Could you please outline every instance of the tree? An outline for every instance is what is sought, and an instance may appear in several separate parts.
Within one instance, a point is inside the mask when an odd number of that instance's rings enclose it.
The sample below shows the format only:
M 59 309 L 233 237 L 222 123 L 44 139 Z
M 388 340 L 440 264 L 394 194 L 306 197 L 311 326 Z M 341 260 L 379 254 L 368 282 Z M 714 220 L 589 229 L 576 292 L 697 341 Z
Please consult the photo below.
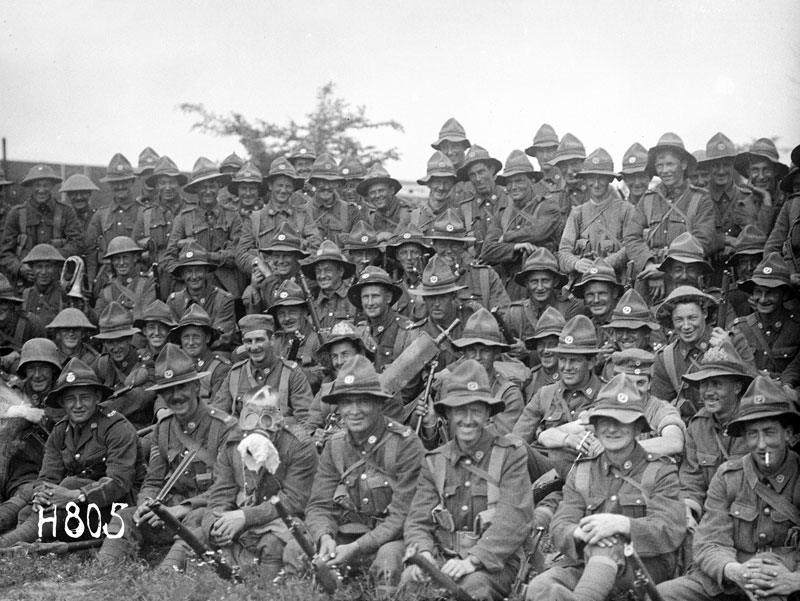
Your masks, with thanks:
M 192 125 L 192 130 L 223 136 L 237 136 L 253 162 L 266 174 L 270 164 L 276 157 L 286 154 L 301 141 L 305 141 L 313 147 L 316 153 L 329 152 L 339 159 L 347 155 L 354 155 L 367 167 L 376 162 L 398 159 L 400 155 L 396 147 L 383 151 L 371 145 L 364 146 L 355 136 L 358 131 L 388 127 L 403 133 L 403 126 L 394 120 L 382 121 L 373 121 L 368 117 L 364 106 L 351 107 L 350 103 L 334 95 L 335 83 L 329 82 L 317 90 L 317 103 L 314 111 L 306 115 L 307 122 L 301 124 L 291 119 L 287 125 L 281 125 L 258 119 L 252 123 L 239 113 L 220 114 L 208 110 L 203 104 L 189 103 L 180 104 L 179 108 L 185 113 L 196 116 L 198 120 Z

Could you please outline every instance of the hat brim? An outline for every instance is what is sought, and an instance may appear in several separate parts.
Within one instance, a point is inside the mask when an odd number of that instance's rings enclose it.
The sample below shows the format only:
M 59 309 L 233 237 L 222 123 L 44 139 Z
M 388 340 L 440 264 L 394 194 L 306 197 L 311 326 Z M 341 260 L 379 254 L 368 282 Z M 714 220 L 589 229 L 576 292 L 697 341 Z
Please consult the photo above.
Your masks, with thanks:
M 577 173 L 576 172 L 576 177 L 580 177 L 592 175 L 599 175 L 608 177 L 612 179 L 617 179 L 619 176 L 617 172 L 611 171 L 588 169 L 590 170 L 583 170 Z
M 702 368 L 695 372 L 684 374 L 680 377 L 685 381 L 694 384 L 710 378 L 725 376 L 738 378 L 744 380 L 749 384 L 753 379 L 754 377 L 742 371 L 738 372 L 720 367 L 709 367 L 707 368 Z
M 795 167 L 790 170 L 785 177 L 780 180 L 780 184 L 779 186 L 781 190 L 789 194 L 793 193 L 794 180 L 795 180 L 800 172 L 800 168 Z
M 748 294 L 751 294 L 756 286 L 760 286 L 768 288 L 784 288 L 793 297 L 797 296 L 797 292 L 790 282 L 782 279 L 772 278 L 766 278 L 759 276 L 755 276 L 750 279 L 740 283 L 737 288 Z
M 596 347 L 577 347 L 572 345 L 565 347 L 559 345 L 550 350 L 557 354 L 564 354 L 587 355 L 595 355 L 599 353 L 600 349 Z
M 299 249 L 295 247 L 283 244 L 278 244 L 270 247 L 262 248 L 258 248 L 259 253 L 260 252 L 266 253 L 271 252 L 294 252 L 300 255 L 304 258 L 310 256 L 310 253 Z
M 559 163 L 576 159 L 585 160 L 586 158 L 585 154 L 575 151 L 571 151 L 558 155 L 554 156 L 551 160 L 546 163 L 550 166 L 558 166 Z
M 536 267 L 525 269 L 514 276 L 515 283 L 524 288 L 526 285 L 526 281 L 529 275 L 537 271 L 546 271 L 551 273 L 555 276 L 554 289 L 562 288 L 568 281 L 568 277 L 561 273 L 550 268 L 542 267 L 541 268 Z
M 289 306 L 304 307 L 307 309 L 307 304 L 305 300 L 293 299 L 287 299 L 289 298 L 279 300 L 272 304 L 265 312 L 267 314 L 272 316 L 276 324 L 276 328 L 281 329 L 278 323 L 277 310 L 282 307 L 291 307 Z
M 139 318 L 134 320 L 134 327 L 139 329 L 144 330 L 147 322 L 156 322 L 167 326 L 170 330 L 178 326 L 178 322 L 171 318 L 163 317 L 149 317 L 147 318 Z
M 45 399 L 45 405 L 49 407 L 60 407 L 60 402 L 63 391 L 69 388 L 86 387 L 93 387 L 100 390 L 101 394 L 101 403 L 107 399 L 113 394 L 114 390 L 98 381 L 97 383 L 88 382 L 82 383 L 69 383 L 65 382 L 61 387 L 55 387 L 50 391 Z
M 402 239 L 402 238 L 398 241 L 390 241 L 385 244 L 385 246 L 387 257 L 393 257 L 396 249 L 405 244 L 414 244 L 428 252 L 433 253 L 434 251 L 433 247 L 426 243 L 426 238 L 414 238 Z
M 486 158 L 474 158 L 464 163 L 456 172 L 457 178 L 462 181 L 468 181 L 469 178 L 468 173 L 470 167 L 478 163 L 485 163 L 494 169 L 495 175 L 499 174 L 502 169 L 502 163 L 497 159 L 490 157 Z
M 634 319 L 626 320 L 616 319 L 607 324 L 604 324 L 600 327 L 607 329 L 638 329 L 643 327 L 647 327 L 654 331 L 660 330 L 661 326 L 654 321 L 646 321 Z
M 686 172 L 691 173 L 696 169 L 698 163 L 696 158 L 689 152 L 679 146 L 668 144 L 663 145 L 658 145 L 648 150 L 648 160 L 645 171 L 650 175 L 655 175 L 655 159 L 658 153 L 662 151 L 670 151 L 679 155 L 682 160 L 686 160 L 687 164 Z
M 457 233 L 455 233 L 448 235 L 441 233 L 436 233 L 426 236 L 426 240 L 452 240 L 464 242 L 465 244 L 475 242 L 476 238 L 472 236 L 468 236 Z
M 775 419 L 788 418 L 791 423 L 795 433 L 800 432 L 800 415 L 793 411 L 780 411 L 770 410 L 765 408 L 764 410 L 750 413 L 739 418 L 735 418 L 730 421 L 726 428 L 726 433 L 732 437 L 738 437 L 743 435 L 744 426 L 748 422 L 766 419 Z
M 108 183 L 121 181 L 134 180 L 138 178 L 134 170 L 128 174 L 117 176 L 105 176 L 98 181 Z
M 204 266 L 210 269 L 208 271 L 214 271 L 217 269 L 217 265 L 208 261 L 196 260 L 191 261 L 185 262 L 177 265 L 172 269 L 171 274 L 174 276 L 178 277 L 181 269 L 186 267 L 199 266 Z
M 533 170 L 535 171 L 521 171 L 509 173 L 505 173 L 501 175 L 497 175 L 495 179 L 496 183 L 502 186 L 506 186 L 507 184 L 508 178 L 512 177 L 515 175 L 524 174 L 530 176 L 532 180 L 536 183 L 542 180 L 544 176 L 544 172 Z
M 352 277 L 355 273 L 356 266 L 352 263 L 335 256 L 327 255 L 312 256 L 307 262 L 301 264 L 300 268 L 303 274 L 308 278 L 316 281 L 315 265 L 320 262 L 327 261 L 338 263 L 344 268 L 342 279 L 347 279 Z
M 641 420 L 644 426 L 644 433 L 652 430 L 646 417 L 641 411 L 611 408 L 591 409 L 588 417 L 591 424 L 592 419 L 603 417 L 609 417 L 625 424 L 631 424 Z
M 462 136 L 450 135 L 445 136 L 441 136 L 438 140 L 431 144 L 431 147 L 436 150 L 440 150 L 440 146 L 446 141 L 457 143 L 462 142 L 466 143 L 468 148 L 472 146 L 468 138 Z
M 508 350 L 512 347 L 506 343 L 475 337 L 468 338 L 460 338 L 451 342 L 454 347 L 461 349 L 477 344 L 496 348 L 500 350 Z
M 583 299 L 584 297 L 584 290 L 585 286 L 592 282 L 606 282 L 616 287 L 617 291 L 620 296 L 624 293 L 624 286 L 615 281 L 611 281 L 610 279 L 602 278 L 592 278 L 582 283 L 575 284 L 571 291 L 576 298 Z
M 448 408 L 455 408 L 478 402 L 486 403 L 489 407 L 489 415 L 493 416 L 505 410 L 505 403 L 502 399 L 477 393 L 473 394 L 467 394 L 449 395 L 442 399 L 438 400 L 434 403 L 434 409 L 437 414 L 444 416 Z
M 321 174 L 314 175 L 313 172 L 309 178 L 309 182 L 313 187 L 313 183 L 315 180 L 319 180 L 331 182 L 342 182 L 346 181 L 345 178 L 340 175 L 319 175 Z
M 389 289 L 392 294 L 392 298 L 390 304 L 391 307 L 402 297 L 402 290 L 399 286 L 385 282 L 367 282 L 363 283 L 359 282 L 359 283 L 354 284 L 348 289 L 347 294 L 348 299 L 359 311 L 363 310 L 360 295 L 361 288 L 368 285 L 378 285 Z
M 634 166 L 628 167 L 624 166 L 617 174 L 621 180 L 624 175 L 631 175 L 646 172 L 647 167 L 646 164 L 638 163 Z
M 198 186 L 202 183 L 212 181 L 220 181 L 220 187 L 226 187 L 232 178 L 230 175 L 224 174 L 207 174 L 191 181 L 191 182 L 184 187 L 184 192 L 196 195 Z
M 423 177 L 415 181 L 420 185 L 426 185 L 434 177 L 447 178 L 451 178 L 458 182 L 458 179 L 456 173 L 448 171 L 435 171 L 427 174 Z
M 137 247 L 136 249 L 132 249 L 122 250 L 114 252 L 107 252 L 102 258 L 102 260 L 107 260 L 114 256 L 122 254 L 131 253 L 138 253 L 140 254 L 144 252 L 144 249 Z
M 726 265 L 734 265 L 737 259 L 741 257 L 755 255 L 761 255 L 763 258 L 763 247 L 759 248 L 742 249 L 736 252 L 727 260 Z
M 141 333 L 141 329 L 134 327 L 106 332 L 101 332 L 92 336 L 93 339 L 100 340 L 112 340 L 132 336 Z
M 379 177 L 375 178 L 371 178 L 365 179 L 356 186 L 356 190 L 358 194 L 364 197 L 368 194 L 369 187 L 375 184 L 386 183 L 394 188 L 393 194 L 397 194 L 402 188 L 402 186 L 398 180 L 390 177 Z
M 321 396 L 321 401 L 328 404 L 337 404 L 343 400 L 348 399 L 355 399 L 364 398 L 382 402 L 385 402 L 393 397 L 385 392 L 361 390 L 363 391 L 350 391 L 334 392 Z
M 210 346 L 221 336 L 220 332 L 213 327 L 204 324 L 188 323 L 176 325 L 169 333 L 168 336 L 168 341 L 178 346 L 181 346 L 180 333 L 184 328 L 192 326 L 201 328 L 202 329 L 210 334 L 211 338 L 208 344 Z
M 658 267 L 659 270 L 665 272 L 668 267 L 668 262 L 673 261 L 687 265 L 692 264 L 698 264 L 702 266 L 706 275 L 713 273 L 713 268 L 709 263 L 703 260 L 699 260 L 695 257 L 677 254 L 665 258 Z
M 4 300 L 19 303 L 24 303 L 23 299 L 13 295 L 14 294 L 0 294 L 0 301 Z
M 151 392 L 173 387 L 194 381 L 202 378 L 211 374 L 213 372 L 207 371 L 193 373 L 187 377 L 181 377 L 159 382 L 145 389 L 147 391 Z
M 407 293 L 417 296 L 427 297 L 432 296 L 437 296 L 456 292 L 467 288 L 468 286 L 452 284 L 439 288 L 426 288 L 423 282 L 422 287 L 409 289 Z
M 789 171 L 789 167 L 780 161 L 776 161 L 770 157 L 762 154 L 748 152 L 737 154 L 734 160 L 734 168 L 744 179 L 749 179 L 749 174 L 748 170 L 751 163 L 755 160 L 765 160 L 772 164 L 775 170 L 775 175 L 776 181 L 780 181 Z
M 158 178 L 163 175 L 171 177 L 175 177 L 178 181 L 179 187 L 183 187 L 187 184 L 188 180 L 187 176 L 179 172 L 160 173 L 158 174 L 154 173 L 148 177 L 145 181 L 146 185 L 152 188 L 156 185 Z
M 538 150 L 550 148 L 558 148 L 558 142 L 552 142 L 550 143 L 537 143 L 527 147 L 524 151 L 526 155 L 530 156 L 535 158 L 537 149 Z

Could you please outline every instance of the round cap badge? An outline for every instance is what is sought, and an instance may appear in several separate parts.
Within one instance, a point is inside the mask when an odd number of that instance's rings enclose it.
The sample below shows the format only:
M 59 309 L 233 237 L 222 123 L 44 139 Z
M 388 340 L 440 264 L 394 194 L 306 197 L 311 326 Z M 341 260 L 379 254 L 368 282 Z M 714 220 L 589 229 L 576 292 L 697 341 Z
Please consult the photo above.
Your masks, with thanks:
M 630 163 L 631 164 L 636 163 L 637 160 L 636 157 L 632 156 L 630 158 L 629 156 L 628 163 Z
M 628 402 L 629 398 L 627 394 L 623 393 L 619 393 L 617 396 L 617 400 L 618 402 L 623 404 Z
M 439 279 L 438 276 L 434 275 L 431 275 L 429 279 L 432 284 L 433 284 L 437 283 Z
M 305 148 L 301 148 L 300 150 L 299 148 L 299 154 L 306 154 L 307 150 Z
M 724 143 L 721 142 L 717 144 L 717 149 L 721 151 L 724 150 L 725 150 L 726 146 Z
M 571 344 L 575 341 L 574 340 L 573 336 L 569 335 L 565 337 L 564 342 L 567 344 Z
M 766 401 L 765 396 L 761 395 L 755 395 L 753 400 L 754 404 L 764 404 Z
M 76 377 L 74 373 L 73 372 L 69 372 L 66 377 L 66 382 L 71 383 L 75 381 Z
M 167 379 L 171 379 L 174 375 L 174 374 L 173 370 L 169 370 L 169 369 L 164 372 L 164 378 Z
M 285 240 L 285 234 L 279 234 L 277 237 L 278 240 L 281 241 Z
M 325 163 L 324 167 L 327 169 L 331 169 L 332 167 L 333 166 L 329 163 Z
M 342 168 L 342 174 L 345 175 L 349 174 L 349 170 L 348 168 L 344 168 L 343 170 Z
M 412 235 L 408 232 L 405 232 L 402 237 L 405 239 L 409 239 L 411 236 Z
M 118 164 L 116 168 L 118 171 L 122 171 L 124 168 L 125 167 L 121 164 Z
M 445 229 L 447 230 L 445 231 L 451 232 L 454 230 L 454 226 L 451 224 L 447 224 Z
M 447 165 L 446 164 L 444 161 L 440 161 L 438 164 L 438 167 L 443 168 Z
M 478 383 L 474 381 L 470 381 L 467 385 L 467 389 L 471 391 L 476 391 L 479 387 Z
M 280 298 L 284 299 L 288 297 L 288 292 L 284 291 L 283 291 L 279 294 Z
M 599 270 L 595 267 L 591 267 L 589 271 L 590 274 L 596 274 L 598 271 Z
M 764 267 L 763 272 L 764 274 L 768 274 L 767 275 L 772 273 L 772 268 L 770 267 Z
M 630 314 L 632 309 L 631 308 L 630 306 L 625 306 L 622 308 L 622 312 L 625 314 Z
M 346 384 L 351 384 L 353 383 L 355 379 L 353 375 L 347 375 L 346 377 L 345 375 L 344 382 Z
M 593 157 L 592 162 L 594 164 L 598 164 L 600 161 L 599 157 Z
M 194 255 L 193 251 L 190 251 L 185 254 L 186 258 L 192 258 Z
M 286 168 L 287 167 L 283 164 L 280 164 L 278 167 L 279 170 L 285 170 Z
M 369 239 L 367 235 L 364 235 L 360 237 L 361 242 L 366 243 L 368 240 Z

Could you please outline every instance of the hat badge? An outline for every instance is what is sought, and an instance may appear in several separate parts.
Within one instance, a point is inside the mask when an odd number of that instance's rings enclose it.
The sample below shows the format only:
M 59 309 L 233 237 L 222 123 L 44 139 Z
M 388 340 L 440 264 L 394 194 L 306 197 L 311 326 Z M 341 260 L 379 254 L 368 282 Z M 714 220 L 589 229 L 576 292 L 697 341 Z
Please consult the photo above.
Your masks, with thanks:
M 597 163 L 598 165 L 600 161 L 599 157 L 595 157 L 592 159 L 592 163 L 596 165 Z
M 188 251 L 185 256 L 187 257 L 185 258 L 192 258 L 194 255 L 193 251 Z
M 593 267 L 589 269 L 589 273 L 592 274 L 596 274 L 598 271 L 599 270 L 595 267 Z
M 327 169 L 331 169 L 332 167 L 333 166 L 329 163 L 325 163 L 324 167 Z
M 564 342 L 567 344 L 571 344 L 575 341 L 574 340 L 573 336 L 569 335 L 565 337 Z
M 164 372 L 164 378 L 167 379 L 171 379 L 174 375 L 174 371 L 169 369 Z
M 766 400 L 764 395 L 755 395 L 753 400 L 754 404 L 763 404 L 767 401 Z
M 625 314 L 630 314 L 632 309 L 631 308 L 630 306 L 625 306 L 622 308 L 622 312 Z
M 635 368 L 633 371 L 634 374 L 636 375 L 640 375 L 641 373 L 641 369 L 639 368 Z
M 478 383 L 474 381 L 470 381 L 467 385 L 467 389 L 470 391 L 476 391 L 479 387 Z
M 360 239 L 362 243 L 363 241 L 365 244 L 368 240 L 369 239 L 367 235 L 362 235 Z
M 118 164 L 116 168 L 118 172 L 119 171 L 122 171 L 124 168 L 122 164 Z
M 353 375 L 347 375 L 343 380 L 345 384 L 351 384 L 353 383 L 355 379 Z
M 324 254 L 322 249 L 321 248 L 317 250 L 316 255 L 319 256 L 323 255 Z
M 451 224 L 447 224 L 445 229 L 447 230 L 445 231 L 451 232 L 454 230 L 454 226 Z
M 76 377 L 74 373 L 75 372 L 69 372 L 66 377 L 66 382 L 71 383 L 75 381 Z
M 41 166 L 40 166 L 36 169 L 39 171 L 43 171 L 45 169 Z
M 623 393 L 619 393 L 617 396 L 617 400 L 618 402 L 623 404 L 628 402 L 629 398 L 627 394 Z
M 447 165 L 445 163 L 444 161 L 440 161 L 438 164 L 438 167 L 443 168 Z
M 434 275 L 432 275 L 431 277 L 430 275 L 429 281 L 433 284 L 437 283 L 439 279 L 438 276 Z
M 349 174 L 349 169 L 347 168 L 343 168 L 342 170 L 342 174 L 346 175 Z
M 763 272 L 763 273 L 768 275 L 772 273 L 772 268 L 770 267 L 764 267 Z
M 287 167 L 283 164 L 280 164 L 278 167 L 279 170 L 285 170 L 286 168 Z
M 362 273 L 361 278 L 364 279 L 369 279 L 370 275 L 369 273 Z
M 299 154 L 306 154 L 307 150 L 305 148 L 301 148 L 300 150 L 299 148 Z
M 284 291 L 283 291 L 279 294 L 280 298 L 284 299 L 288 297 L 288 292 Z
M 636 163 L 637 160 L 635 156 L 631 156 L 630 158 L 629 156 L 628 163 L 632 164 L 635 163 Z
M 402 235 L 403 239 L 409 239 L 411 236 L 412 235 L 408 232 L 407 232 Z
M 726 145 L 723 143 L 721 142 L 717 144 L 717 149 L 721 151 L 726 149 Z
M 281 241 L 285 240 L 286 236 L 283 234 L 279 234 L 277 237 L 278 240 Z

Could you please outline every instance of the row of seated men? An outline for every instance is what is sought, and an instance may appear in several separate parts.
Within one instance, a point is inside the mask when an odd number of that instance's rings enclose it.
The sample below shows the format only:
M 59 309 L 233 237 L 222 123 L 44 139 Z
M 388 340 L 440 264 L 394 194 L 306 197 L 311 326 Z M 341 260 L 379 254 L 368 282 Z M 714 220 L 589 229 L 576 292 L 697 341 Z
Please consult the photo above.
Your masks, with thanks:
M 149 391 L 165 408 L 154 430 L 138 444 L 134 427 L 116 410 L 119 398 L 84 361 L 72 358 L 56 378 L 61 363 L 54 342 L 32 339 L 22 349 L 18 370 L 37 391 L 44 403 L 14 412 L 31 425 L 17 437 L 27 445 L 10 464 L 14 489 L 3 504 L 2 547 L 36 538 L 39 506 L 62 511 L 66 503 L 109 505 L 114 499 L 132 501 L 121 517 L 125 537 L 106 540 L 99 556 L 103 561 L 119 561 L 144 543 L 171 542 L 147 504 L 190 448 L 204 448 L 170 494 L 171 512 L 242 566 L 256 559 L 267 575 L 301 570 L 298 551 L 268 500 L 276 492 L 304 520 L 321 556 L 333 566 L 364 564 L 382 594 L 393 595 L 398 585 L 413 586 L 424 578 L 415 568 L 401 568 L 406 547 L 428 555 L 476 598 L 501 599 L 511 592 L 530 531 L 547 528 L 563 557 L 528 585 L 528 598 L 605 599 L 610 593 L 635 589 L 638 577 L 621 550 L 631 541 L 666 598 L 682 599 L 754 594 L 781 598 L 797 590 L 797 456 L 790 450 L 798 418 L 788 387 L 758 372 L 739 354 L 747 348 L 744 338 L 707 323 L 719 303 L 711 296 L 689 286 L 676 289 L 660 307 L 671 316 L 678 341 L 707 339 L 694 371 L 682 373 L 678 402 L 669 404 L 653 393 L 664 363 L 636 345 L 613 353 L 601 380 L 596 371 L 602 348 L 591 320 L 580 314 L 565 322 L 554 310 L 540 318 L 533 341 L 555 337 L 555 344 L 541 349 L 541 364 L 554 357 L 558 378 L 524 396 L 494 390 L 493 378 L 513 361 L 494 316 L 480 308 L 451 345 L 461 356 L 438 376 L 433 399 L 417 399 L 405 424 L 385 416 L 398 401 L 384 391 L 365 332 L 344 321 L 334 327 L 320 352 L 328 354 L 334 378 L 320 397 L 331 431 L 316 439 L 323 450 L 318 459 L 307 416 L 295 412 L 290 389 L 275 384 L 231 403 L 221 393 L 204 400 L 202 379 L 210 377 L 185 350 L 167 342 L 155 362 Z M 248 315 L 240 321 L 249 358 L 244 363 L 257 370 L 259 341 L 268 354 L 272 323 L 264 315 Z M 533 502 L 531 483 L 552 467 L 566 480 L 563 491 Z M 175 543 L 165 559 L 166 565 L 183 569 L 187 554 L 184 544 Z M 620 316 L 633 315 L 657 328 L 643 305 L 620 307 Z M 47 424 L 52 428 L 37 456 L 43 458 L 37 472 L 35 461 Z M 129 337 L 137 333 L 129 324 L 117 332 Z M 686 536 L 694 531 L 693 557 Z

